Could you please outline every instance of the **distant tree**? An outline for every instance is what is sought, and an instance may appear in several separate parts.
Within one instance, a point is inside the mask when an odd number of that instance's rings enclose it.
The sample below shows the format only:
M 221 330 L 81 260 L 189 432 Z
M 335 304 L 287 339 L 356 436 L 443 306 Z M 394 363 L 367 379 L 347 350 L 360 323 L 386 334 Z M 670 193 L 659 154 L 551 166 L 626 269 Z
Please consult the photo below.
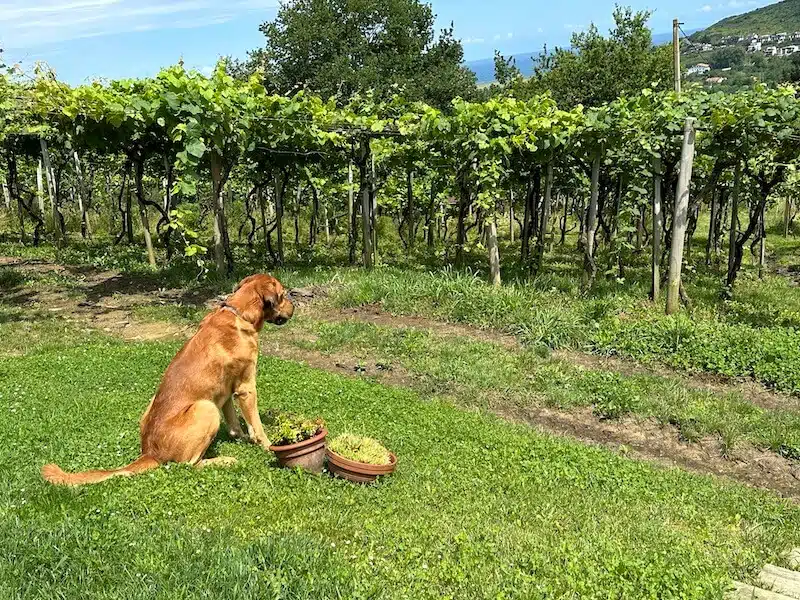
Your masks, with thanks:
M 476 89 L 476 76 L 471 70 L 463 66 L 464 56 L 462 43 L 453 37 L 453 31 L 452 27 L 442 30 L 438 40 L 430 45 L 422 61 L 422 69 L 411 77 L 410 81 L 406 83 L 407 95 L 410 99 L 419 99 L 424 100 L 430 104 L 442 108 L 449 107 L 452 100 L 457 97 L 469 99 L 475 95 Z
M 800 82 L 800 52 L 792 55 L 788 58 L 785 73 L 785 82 L 795 83 Z
M 433 28 L 434 16 L 430 6 L 417 0 L 297 0 L 282 4 L 274 21 L 264 22 L 260 29 L 267 39 L 264 47 L 251 52 L 246 70 L 242 64 L 234 65 L 236 74 L 259 69 L 263 72 L 266 85 L 279 92 L 288 92 L 300 88 L 307 88 L 326 97 L 336 95 L 346 98 L 357 92 L 373 89 L 382 97 L 401 89 L 410 100 L 422 99 L 439 106 L 447 105 L 456 96 L 468 97 L 476 90 L 475 75 L 463 66 L 463 49 L 460 42 L 453 37 L 452 27 L 442 30 L 436 39 Z
M 634 12 L 631 8 L 616 6 L 613 15 L 615 25 L 609 32 L 608 37 L 604 37 L 593 23 L 586 31 L 572 34 L 571 49 L 557 48 L 552 54 L 545 50 L 536 62 L 534 76 L 523 84 L 517 79 L 507 81 L 505 88 L 511 87 L 514 95 L 529 95 L 549 90 L 561 107 L 568 108 L 579 104 L 594 106 L 611 101 L 624 93 L 636 93 L 647 87 L 666 88 L 672 86 L 671 46 L 654 47 L 651 32 L 647 25 L 651 13 L 646 11 Z
M 499 51 L 495 51 L 494 61 L 495 81 L 497 85 L 506 87 L 512 85 L 523 78 L 521 72 L 517 66 L 514 57 L 504 57 Z
M 698 43 L 713 43 L 714 39 L 712 34 L 704 30 L 696 33 L 691 36 L 691 41 Z
M 745 63 L 746 55 L 744 48 L 737 46 L 726 46 L 715 51 L 711 56 L 711 63 L 713 68 L 717 69 L 741 67 Z
M 482 94 L 480 101 L 486 101 L 491 97 L 500 95 L 511 96 L 521 99 L 528 99 L 533 93 L 532 87 L 529 79 L 525 78 L 517 66 L 513 56 L 506 57 L 496 50 L 494 58 L 494 64 L 495 80 L 490 86 L 486 87 L 481 90 Z
M 750 61 L 753 68 L 758 69 L 763 69 L 767 61 L 766 57 L 762 54 L 757 52 L 751 55 Z

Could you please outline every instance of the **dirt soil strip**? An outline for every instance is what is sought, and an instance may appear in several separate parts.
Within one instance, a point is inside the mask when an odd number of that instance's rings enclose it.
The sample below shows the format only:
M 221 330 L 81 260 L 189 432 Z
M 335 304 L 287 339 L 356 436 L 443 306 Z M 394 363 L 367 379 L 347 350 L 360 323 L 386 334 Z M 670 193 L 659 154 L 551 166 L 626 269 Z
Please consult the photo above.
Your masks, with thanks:
M 622 455 L 698 473 L 726 477 L 754 487 L 771 489 L 800 502 L 800 464 L 741 442 L 731 457 L 723 457 L 718 440 L 710 438 L 693 443 L 682 442 L 676 428 L 647 419 L 626 418 L 612 421 L 599 419 L 590 408 L 567 411 L 539 407 L 515 408 L 513 399 L 487 396 L 491 412 L 505 419 L 533 426 L 541 431 L 612 449 Z M 42 292 L 21 288 L 6 294 L 2 302 L 52 312 L 71 322 L 119 336 L 127 340 L 181 340 L 191 336 L 196 328 L 167 322 L 141 321 L 131 311 L 140 306 L 171 303 L 184 298 L 181 290 L 146 289 L 116 272 L 72 268 L 45 262 L 0 257 L 0 265 L 24 270 L 80 276 L 75 290 L 64 290 L 48 286 Z M 430 392 L 423 379 L 401 367 L 366 363 L 356 356 L 342 352 L 329 354 L 297 347 L 296 342 L 306 333 L 289 329 L 265 337 L 262 343 L 263 353 L 302 363 L 314 368 L 354 377 L 369 377 L 383 384 Z M 384 326 L 423 328 L 441 336 L 469 337 L 514 349 L 520 347 L 516 338 L 501 333 L 421 318 L 389 315 L 374 305 L 357 309 L 337 309 L 322 305 L 309 294 L 301 294 L 300 310 L 315 308 L 314 318 L 332 321 L 354 319 Z M 620 371 L 627 374 L 665 374 L 678 377 L 687 385 L 719 394 L 737 390 L 759 406 L 784 407 L 794 399 L 743 383 L 728 383 L 712 378 L 698 380 L 667 370 L 653 369 L 622 359 L 558 352 L 557 357 L 586 367 Z M 197 304 L 212 308 L 222 299 L 197 297 Z M 445 399 L 459 405 L 458 394 Z

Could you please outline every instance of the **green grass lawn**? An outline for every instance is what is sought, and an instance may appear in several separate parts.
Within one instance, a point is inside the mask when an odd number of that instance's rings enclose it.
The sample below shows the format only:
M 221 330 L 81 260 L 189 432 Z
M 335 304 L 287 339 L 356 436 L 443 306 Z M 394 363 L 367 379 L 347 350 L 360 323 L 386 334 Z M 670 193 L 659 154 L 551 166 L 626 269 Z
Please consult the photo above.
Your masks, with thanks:
M 312 314 L 301 316 L 287 327 L 305 331 L 307 336 L 283 336 L 284 330 L 266 330 L 265 336 L 285 337 L 294 345 L 326 353 L 344 350 L 371 364 L 380 364 L 387 368 L 401 366 L 415 375 L 418 389 L 424 392 L 447 394 L 466 406 L 499 409 L 538 406 L 565 408 L 591 406 L 598 417 L 612 419 L 631 413 L 639 417 L 654 418 L 663 424 L 676 426 L 685 440 L 696 441 L 707 436 L 717 436 L 727 454 L 741 440 L 795 459 L 800 457 L 800 415 L 794 410 L 769 409 L 756 406 L 737 392 L 715 393 L 693 389 L 681 378 L 647 374 L 625 374 L 599 369 L 584 368 L 527 347 L 514 348 L 464 337 L 442 337 L 420 328 L 383 326 L 357 321 L 325 322 L 315 321 Z
M 44 462 L 56 461 L 66 469 L 120 466 L 138 454 L 138 419 L 177 346 L 171 343 L 125 343 L 66 331 L 61 340 L 0 357 L 0 473 L 0 597 L 33 599 L 346 598 L 719 598 L 731 579 L 752 577 L 766 561 L 780 561 L 779 554 L 800 543 L 800 509 L 771 494 L 676 470 L 665 470 L 507 423 L 484 413 L 463 410 L 433 398 L 363 380 L 348 379 L 268 357 L 260 363 L 259 384 L 262 408 L 277 407 L 326 418 L 332 434 L 348 431 L 377 437 L 399 456 L 396 475 L 371 488 L 277 469 L 273 458 L 254 446 L 220 441 L 213 451 L 240 459 L 233 468 L 196 471 L 180 465 L 75 490 L 45 486 L 37 472 Z M 0 348 L 7 348 L 10 322 L 0 323 Z

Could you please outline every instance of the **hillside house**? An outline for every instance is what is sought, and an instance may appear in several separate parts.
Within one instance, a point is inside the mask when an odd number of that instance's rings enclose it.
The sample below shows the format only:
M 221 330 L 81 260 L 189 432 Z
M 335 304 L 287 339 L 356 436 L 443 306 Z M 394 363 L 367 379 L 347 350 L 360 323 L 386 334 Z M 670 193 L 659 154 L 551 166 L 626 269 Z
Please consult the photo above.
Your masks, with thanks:
M 768 56 L 777 56 L 779 53 L 779 49 L 775 46 L 768 46 L 763 49 L 764 54 Z
M 705 82 L 710 85 L 715 85 L 724 83 L 727 79 L 726 77 L 708 77 L 710 78 L 706 78 Z
M 800 52 L 800 46 L 796 45 L 789 45 L 791 46 L 786 46 L 780 49 L 780 56 L 789 56 L 795 53 Z
M 749 52 L 754 52 L 761 51 L 762 49 L 762 42 L 754 39 L 750 43 L 747 50 Z
M 687 69 L 687 75 L 701 75 L 706 73 L 711 70 L 711 66 L 706 63 L 699 63 Z

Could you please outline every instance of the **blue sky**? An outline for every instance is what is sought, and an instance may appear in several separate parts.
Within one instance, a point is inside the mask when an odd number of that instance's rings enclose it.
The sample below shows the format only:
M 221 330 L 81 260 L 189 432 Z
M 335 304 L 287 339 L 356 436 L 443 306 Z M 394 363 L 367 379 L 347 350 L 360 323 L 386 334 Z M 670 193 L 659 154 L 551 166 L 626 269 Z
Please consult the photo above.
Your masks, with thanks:
M 79 83 L 95 77 L 118 78 L 150 75 L 183 57 L 186 65 L 202 70 L 210 69 L 220 55 L 244 56 L 247 51 L 263 42 L 258 27 L 261 22 L 275 18 L 279 0 L 0 0 L 0 46 L 5 49 L 5 60 L 30 69 L 36 61 L 46 61 L 69 83 Z M 457 36 L 463 40 L 467 61 L 491 57 L 495 48 L 506 54 L 538 51 L 546 43 L 550 46 L 567 44 L 571 31 L 585 27 L 592 21 L 605 31 L 610 25 L 614 1 L 582 0 L 562 0 L 555 2 L 523 0 L 432 0 L 439 27 L 454 22 Z M 670 32 L 672 19 L 676 16 L 686 23 L 685 29 L 703 27 L 724 17 L 769 4 L 771 0 L 629 0 L 634 9 L 653 10 L 652 29 L 657 33 Z

